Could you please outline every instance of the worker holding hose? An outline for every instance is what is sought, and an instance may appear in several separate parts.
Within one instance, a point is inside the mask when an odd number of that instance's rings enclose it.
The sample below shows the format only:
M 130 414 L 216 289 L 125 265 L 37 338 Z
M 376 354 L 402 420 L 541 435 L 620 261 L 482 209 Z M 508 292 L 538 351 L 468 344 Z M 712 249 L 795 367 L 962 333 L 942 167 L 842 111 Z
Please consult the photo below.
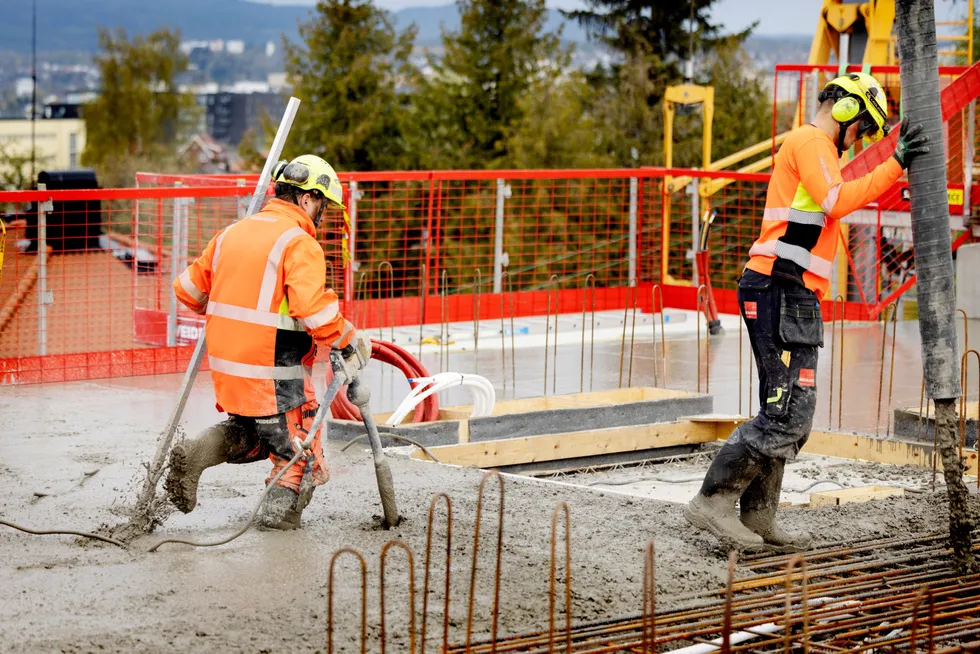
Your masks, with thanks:
M 809 437 L 816 405 L 816 372 L 819 347 L 823 347 L 823 323 L 819 300 L 827 294 L 838 243 L 840 218 L 872 201 L 898 180 L 914 157 L 928 151 L 926 135 L 920 135 L 921 126 L 902 122 L 894 154 L 864 177 L 843 183 L 838 157 L 863 137 L 874 143 L 888 135 L 885 94 L 879 83 L 869 74 L 853 73 L 834 78 L 819 94 L 820 107 L 812 123 L 794 129 L 776 155 L 759 237 L 752 247 L 738 286 L 738 301 L 759 371 L 760 412 L 750 421 L 737 427 L 711 463 L 699 494 L 684 508 L 687 521 L 739 549 L 770 549 L 783 552 L 803 551 L 810 545 L 810 534 L 785 532 L 775 521 L 786 460 L 794 459 Z
M 260 212 L 230 225 L 211 239 L 201 255 L 172 283 L 178 299 L 190 309 L 206 316 L 205 336 L 217 406 L 229 418 L 205 430 L 195 438 L 176 445 L 171 452 L 165 486 L 169 499 L 181 512 L 191 512 L 196 507 L 199 478 L 205 469 L 223 463 L 251 463 L 268 457 L 274 465 L 267 482 L 300 450 L 318 408 L 311 375 L 318 345 L 343 351 L 345 381 L 352 381 L 371 358 L 371 342 L 340 314 L 336 293 L 325 287 L 326 269 L 323 251 L 315 236 L 327 205 L 344 209 L 340 180 L 331 166 L 315 155 L 305 155 L 288 162 L 279 162 L 273 174 L 276 195 Z M 299 528 L 302 511 L 309 502 L 314 486 L 325 483 L 329 477 L 318 432 L 309 453 L 288 470 L 271 490 L 259 516 L 260 527 L 283 530 Z

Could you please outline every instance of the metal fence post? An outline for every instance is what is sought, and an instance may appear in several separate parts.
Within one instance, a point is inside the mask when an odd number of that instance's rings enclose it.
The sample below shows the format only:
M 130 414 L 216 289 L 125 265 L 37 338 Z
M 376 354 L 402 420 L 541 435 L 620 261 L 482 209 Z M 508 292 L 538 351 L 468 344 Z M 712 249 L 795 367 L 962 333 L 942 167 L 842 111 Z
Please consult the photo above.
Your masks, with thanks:
M 629 227 L 628 274 L 627 284 L 632 285 L 637 276 L 638 238 L 637 202 L 638 188 L 638 179 L 632 176 L 629 180 L 629 214 L 628 223 Z
M 46 214 L 54 209 L 51 198 L 38 202 L 38 247 L 37 251 L 38 261 L 38 278 L 37 282 L 38 290 L 38 355 L 43 356 L 47 354 L 47 306 L 53 303 L 53 294 L 48 290 L 46 285 L 47 277 L 46 273 L 47 259 L 46 224 Z M 38 191 L 46 191 L 46 184 L 38 184 Z
M 973 177 L 973 161 L 975 154 L 975 147 L 974 143 L 975 131 L 975 109 L 976 101 L 972 100 L 968 106 L 968 112 L 967 135 L 964 162 L 964 189 L 963 212 L 964 226 L 968 228 L 971 222 L 972 216 L 972 206 L 971 189 Z
M 362 194 L 358 189 L 358 183 L 352 180 L 349 184 L 349 192 L 348 213 L 350 221 L 350 233 L 348 241 L 348 247 L 351 260 L 352 269 L 356 271 L 358 266 L 355 253 L 356 241 L 357 215 L 357 204 Z
M 696 287 L 700 284 L 697 266 L 694 262 L 700 241 L 700 211 L 699 178 L 694 178 L 689 185 L 687 189 L 691 196 L 692 243 L 692 248 L 687 254 L 687 258 L 692 261 L 692 277 L 693 285 Z
M 181 271 L 181 263 L 180 252 L 183 239 L 182 231 L 183 215 L 183 198 L 174 198 L 172 231 L 171 236 L 171 276 L 176 277 Z M 178 303 L 175 293 L 170 293 L 170 306 L 167 327 L 167 345 L 172 347 L 177 345 L 177 325 Z M 178 181 L 175 186 L 182 186 Z
M 503 267 L 508 263 L 506 255 L 503 250 L 504 241 L 505 199 L 511 197 L 511 187 L 502 179 L 496 179 L 496 203 L 494 249 L 493 293 L 502 293 L 502 277 Z

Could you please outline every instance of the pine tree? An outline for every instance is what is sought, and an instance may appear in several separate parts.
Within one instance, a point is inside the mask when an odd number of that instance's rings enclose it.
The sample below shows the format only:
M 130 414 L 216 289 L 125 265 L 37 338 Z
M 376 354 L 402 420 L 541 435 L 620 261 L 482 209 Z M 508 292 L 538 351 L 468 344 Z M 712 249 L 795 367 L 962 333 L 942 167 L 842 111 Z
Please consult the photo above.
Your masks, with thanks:
M 319 0 L 310 21 L 299 27 L 302 44 L 285 43 L 286 72 L 294 84 L 293 94 L 304 102 L 290 133 L 288 150 L 293 156 L 305 153 L 317 154 L 341 170 L 379 170 L 405 167 L 405 149 L 403 129 L 408 98 L 399 92 L 397 85 L 409 72 L 408 62 L 417 29 L 413 26 L 399 33 L 395 29 L 387 12 L 374 6 L 370 0 Z
M 100 52 L 94 57 L 102 78 L 102 90 L 98 98 L 83 108 L 83 115 L 86 125 L 86 147 L 82 155 L 82 164 L 98 168 L 103 184 L 131 184 L 133 173 L 137 166 L 150 165 L 157 169 L 174 166 L 177 146 L 189 136 L 197 114 L 197 108 L 192 94 L 179 92 L 175 79 L 188 68 L 188 59 L 180 50 L 180 32 L 164 29 L 129 40 L 122 29 L 114 31 L 101 30 L 99 36 Z
M 444 54 L 441 59 L 429 58 L 433 73 L 428 79 L 418 78 L 416 110 L 418 151 L 422 156 L 421 165 L 428 167 L 493 167 L 509 164 L 508 132 L 522 120 L 525 110 L 522 100 L 537 81 L 561 64 L 564 56 L 558 34 L 543 33 L 547 12 L 544 0 L 456 0 L 462 21 L 459 31 L 443 33 Z
M 665 65 L 672 76 L 679 76 L 679 63 L 688 58 L 692 47 L 692 31 L 694 51 L 710 52 L 720 45 L 734 40 L 740 44 L 751 32 L 756 24 L 734 35 L 721 35 L 722 26 L 710 21 L 710 8 L 719 0 L 585 0 L 590 9 L 563 12 L 566 16 L 579 22 L 594 38 L 598 38 L 616 51 L 627 56 L 654 57 Z

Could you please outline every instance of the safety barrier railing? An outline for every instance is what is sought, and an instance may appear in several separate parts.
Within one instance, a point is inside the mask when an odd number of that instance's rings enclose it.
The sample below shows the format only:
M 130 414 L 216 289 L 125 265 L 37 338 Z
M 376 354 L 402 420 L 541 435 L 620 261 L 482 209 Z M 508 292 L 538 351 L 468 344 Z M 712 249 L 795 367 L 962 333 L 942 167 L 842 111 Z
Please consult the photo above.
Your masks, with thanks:
M 734 289 L 749 247 L 759 231 L 768 175 L 646 168 L 636 169 L 385 172 L 342 174 L 352 225 L 350 266 L 341 261 L 342 215 L 331 211 L 318 233 L 328 263 L 326 284 L 338 290 L 345 312 L 361 327 L 377 328 L 546 315 L 550 297 L 561 313 L 622 310 L 632 301 L 641 313 L 653 310 L 652 286 L 658 284 L 661 306 L 697 310 L 700 281 L 694 261 L 703 214 L 709 209 L 716 214 L 709 241 L 712 283 L 717 307 L 722 313 L 737 313 Z M 0 288 L 0 383 L 170 372 L 180 369 L 183 349 L 197 339 L 204 321 L 175 302 L 170 283 L 218 230 L 242 216 L 255 177 L 139 174 L 140 189 L 0 192 L 0 207 L 8 212 L 7 253 Z M 843 295 L 847 320 L 867 318 L 875 298 L 861 296 L 852 280 L 868 273 L 849 261 L 845 247 L 830 296 Z M 698 183 L 720 179 L 731 181 L 706 203 L 697 192 Z M 663 180 L 691 176 L 691 187 L 670 193 Z M 39 232 L 47 235 L 44 252 L 38 254 Z M 37 357 L 62 357 L 43 368 Z M 630 279 L 642 290 L 628 297 Z

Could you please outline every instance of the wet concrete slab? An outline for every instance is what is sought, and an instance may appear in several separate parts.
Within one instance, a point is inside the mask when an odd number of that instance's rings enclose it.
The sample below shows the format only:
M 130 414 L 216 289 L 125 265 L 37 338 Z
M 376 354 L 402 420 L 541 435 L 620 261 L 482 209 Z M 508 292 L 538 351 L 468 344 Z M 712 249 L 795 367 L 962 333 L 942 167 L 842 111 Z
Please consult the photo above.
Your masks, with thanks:
M 171 545 L 152 555 L 144 550 L 160 536 L 215 538 L 229 534 L 249 513 L 262 488 L 268 465 L 221 466 L 204 474 L 199 508 L 189 515 L 172 515 L 158 532 L 125 551 L 58 536 L 35 537 L 0 527 L 0 562 L 5 601 L 0 602 L 0 650 L 16 652 L 156 652 L 323 651 L 330 555 L 340 547 L 354 546 L 367 557 L 370 651 L 377 651 L 379 553 L 390 538 L 402 538 L 416 553 L 416 583 L 421 590 L 427 508 L 434 492 L 449 492 L 453 501 L 451 640 L 464 638 L 479 471 L 395 458 L 391 460 L 399 506 L 408 520 L 390 533 L 375 527 L 380 508 L 370 457 L 362 446 L 341 454 L 332 442 L 327 452 L 332 476 L 305 513 L 305 530 L 289 533 L 249 532 L 230 544 L 206 551 Z M 639 613 L 643 547 L 651 539 L 657 543 L 658 606 L 677 605 L 722 588 L 728 555 L 711 537 L 694 532 L 683 519 L 678 503 L 507 475 L 501 594 L 501 634 L 547 628 L 550 519 L 556 502 L 567 501 L 572 513 L 573 616 L 577 621 Z M 24 387 L 0 387 L 0 515 L 33 527 L 89 529 L 123 522 L 136 493 L 135 481 L 169 415 L 181 375 Z M 629 353 L 616 340 L 595 343 L 595 369 L 580 375 L 581 344 L 559 345 L 557 375 L 543 373 L 544 353 L 533 346 L 519 350 L 515 377 L 498 350 L 480 348 L 479 367 L 505 397 L 540 396 L 547 379 L 548 394 L 617 388 L 621 366 L 628 375 Z M 856 505 L 785 511 L 789 525 L 813 529 L 818 544 L 847 543 L 858 539 L 942 531 L 946 524 L 943 496 L 926 493 Z M 849 327 L 845 333 L 844 428 L 873 431 L 880 366 L 880 327 Z M 741 388 L 743 414 L 748 404 L 747 363 L 739 386 L 738 339 L 732 332 L 708 344 L 711 383 L 702 365 L 701 386 L 715 397 L 714 411 L 737 414 Z M 473 632 L 487 634 L 491 620 L 497 494 L 490 482 L 481 533 Z M 921 372 L 914 324 L 899 326 L 892 406 L 917 404 Z M 359 651 L 354 638 L 360 601 L 351 558 L 338 562 L 338 651 Z M 406 566 L 399 552 L 393 552 L 388 571 L 388 628 L 394 652 L 405 648 Z M 697 346 L 692 335 L 680 334 L 666 343 L 668 387 L 697 391 Z M 215 409 L 208 374 L 199 376 L 185 413 L 184 430 L 192 434 L 223 417 Z M 392 410 L 409 387 L 395 375 L 368 368 L 378 412 Z M 653 366 L 661 361 L 661 346 L 636 338 L 631 385 L 654 385 Z M 441 632 L 443 564 L 439 554 L 433 568 L 429 634 Z M 818 427 L 828 416 L 829 350 L 822 351 Z M 473 368 L 473 352 L 459 351 L 449 358 L 453 369 Z M 466 404 L 466 394 L 453 391 L 445 404 Z M 437 550 L 446 529 L 438 525 L 433 547 Z M 426 354 L 425 364 L 438 366 L 438 353 Z

